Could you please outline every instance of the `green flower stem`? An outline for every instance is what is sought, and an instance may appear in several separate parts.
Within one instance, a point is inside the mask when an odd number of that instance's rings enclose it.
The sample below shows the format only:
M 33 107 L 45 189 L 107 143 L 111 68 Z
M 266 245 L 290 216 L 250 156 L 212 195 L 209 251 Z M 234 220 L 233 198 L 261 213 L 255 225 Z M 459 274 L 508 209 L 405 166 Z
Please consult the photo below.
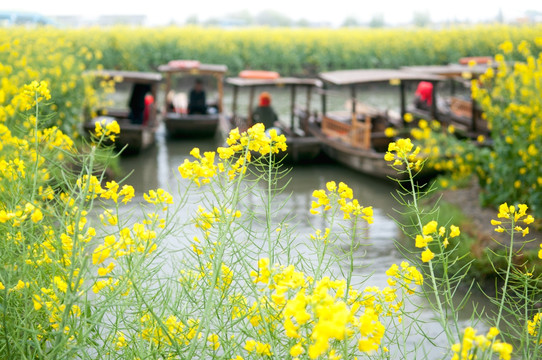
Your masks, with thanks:
M 460 335 L 460 329 L 459 324 L 457 320 L 457 312 L 454 305 L 453 300 L 453 296 L 451 295 L 453 292 L 450 281 L 449 276 L 449 260 L 447 255 L 442 257 L 443 259 L 443 281 L 446 287 L 446 291 L 444 291 L 445 301 L 446 299 L 446 305 L 451 309 L 451 313 L 453 314 L 452 318 L 456 332 Z M 439 243 L 440 253 L 443 254 L 445 253 L 445 249 L 443 244 L 439 237 Z
M 351 237 L 350 238 L 349 264 L 349 270 L 347 274 L 346 285 L 345 297 L 345 301 L 349 300 L 348 299 L 349 291 L 352 279 L 352 275 L 354 270 L 354 258 L 353 254 L 355 245 L 354 244 L 357 234 L 356 229 L 357 231 L 357 224 L 358 218 L 356 215 L 356 217 L 353 224 Z
M 316 243 L 316 249 L 318 261 L 317 267 L 314 276 L 314 284 L 321 279 L 322 266 L 324 261 L 325 256 L 328 248 L 329 238 L 326 238 L 323 242 L 319 242 L 318 239 L 315 239 Z M 338 207 L 333 207 L 333 212 L 330 217 L 331 221 L 328 227 L 331 229 L 333 229 L 335 223 L 336 215 L 338 211 Z M 326 213 L 323 209 L 322 212 L 322 217 L 324 220 L 324 223 L 327 218 Z M 329 235 L 332 236 L 331 230 Z
M 267 182 L 267 192 L 266 215 L 267 241 L 268 249 L 268 256 L 270 265 L 271 267 L 275 263 L 274 248 L 272 243 L 271 234 L 272 223 L 271 214 L 272 184 L 272 171 L 274 167 L 274 158 L 273 153 L 271 150 L 269 153 L 268 175 Z
M 78 252 L 76 249 L 80 249 L 79 231 L 79 225 L 83 211 L 88 208 L 92 208 L 93 200 L 92 196 L 88 203 L 87 207 L 83 207 L 87 202 L 90 190 L 90 178 L 93 172 L 95 159 L 96 147 L 92 147 L 89 157 L 89 163 L 86 169 L 87 181 L 81 195 L 80 196 L 81 206 L 77 206 L 77 211 L 74 222 L 73 247 L 75 251 L 72 251 L 71 264 L 67 281 L 68 285 L 66 294 L 65 295 L 68 300 L 64 311 L 62 315 L 61 322 L 59 328 L 63 330 L 67 323 L 72 309 L 75 302 L 78 297 L 76 289 L 72 287 L 72 284 L 77 287 L 87 267 L 89 257 L 83 257 L 82 268 L 79 269 L 77 275 L 74 280 L 74 275 L 77 267 L 75 264 L 79 265 Z M 66 336 L 63 331 L 59 331 L 56 338 L 54 350 L 62 350 L 62 339 Z M 59 355 L 55 351 L 53 358 L 56 359 Z M 67 207 L 64 212 L 68 211 Z M 61 245 L 59 249 L 63 249 Z
M 512 261 L 513 250 L 514 236 L 514 231 L 515 223 L 514 214 L 511 214 L 510 240 L 510 244 L 507 262 L 508 262 L 506 271 L 505 282 L 502 290 L 501 301 L 499 305 L 499 309 L 497 318 L 495 324 L 495 328 L 499 329 L 500 322 L 502 318 L 502 313 L 505 300 L 506 300 L 511 267 Z M 493 353 L 493 349 L 491 346 L 489 353 L 489 357 L 490 359 Z M 492 346 L 495 341 L 495 339 L 492 340 Z
M 437 303 L 437 307 L 439 315 L 439 320 L 446 334 L 448 342 L 451 347 L 455 342 L 448 326 L 446 314 L 445 315 L 439 292 L 437 288 L 436 278 L 433 267 L 432 261 L 429 261 L 428 264 L 430 272 L 431 280 L 433 291 L 434 296 Z M 411 169 L 409 165 L 408 159 L 406 156 L 402 159 L 407 169 L 412 193 L 413 203 L 420 232 L 421 235 L 423 232 L 423 225 L 420 216 L 420 212 L 418 207 L 417 196 L 416 190 L 414 182 L 414 177 Z
M 529 338 L 528 327 L 527 325 L 529 320 L 528 301 L 528 289 L 529 283 L 528 276 L 530 275 L 524 275 L 526 276 L 522 276 L 522 278 L 524 286 L 524 312 L 523 317 L 524 331 L 524 335 L 521 340 L 522 343 L 521 348 L 524 349 L 524 356 L 528 354 L 529 346 Z
M 499 325 L 502 318 L 502 313 L 504 302 L 505 302 L 508 285 L 511 267 L 513 251 L 514 234 L 514 230 L 515 222 L 512 213 L 512 219 L 510 235 L 510 249 L 508 255 L 508 261 L 506 273 L 504 287 L 503 285 L 502 295 L 497 318 L 495 325 L 495 327 L 499 328 Z
M 36 155 L 36 159 L 34 163 L 33 176 L 33 183 L 31 197 L 31 203 L 33 204 L 37 188 L 38 169 L 39 165 L 39 153 L 38 149 L 39 145 L 38 140 L 38 124 L 39 114 L 38 95 L 36 91 L 35 96 L 36 105 L 35 108 L 35 115 L 34 136 L 34 140 L 35 144 L 34 149 Z
M 225 238 L 233 222 L 234 215 L 232 213 L 229 221 L 227 223 L 227 227 L 224 229 L 222 224 L 219 229 L 219 237 L 217 240 L 218 247 L 216 256 L 213 262 L 213 274 L 209 288 L 209 295 L 205 303 L 204 311 L 202 315 L 204 321 L 199 323 L 196 333 L 200 333 L 203 328 L 204 334 L 202 339 L 206 340 L 210 332 L 210 322 L 212 318 L 211 314 L 215 309 L 215 300 L 214 298 L 216 293 L 215 289 L 220 275 L 226 243 Z M 231 197 L 232 209 L 238 204 L 239 200 L 240 189 L 244 174 L 248 163 L 245 161 L 240 171 L 240 174 L 237 180 L 234 191 Z M 186 358 L 190 359 L 194 357 L 197 349 L 198 337 L 196 336 L 191 342 Z M 250 144 L 250 139 L 245 148 L 242 156 L 246 158 Z

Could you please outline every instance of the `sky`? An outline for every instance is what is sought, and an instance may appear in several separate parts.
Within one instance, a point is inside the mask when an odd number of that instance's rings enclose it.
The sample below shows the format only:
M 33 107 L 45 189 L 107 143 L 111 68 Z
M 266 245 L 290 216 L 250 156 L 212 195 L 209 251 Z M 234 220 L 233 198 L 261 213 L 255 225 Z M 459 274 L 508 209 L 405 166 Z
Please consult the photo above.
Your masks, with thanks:
M 363 22 L 367 22 L 376 14 L 383 14 L 386 24 L 402 24 L 411 22 L 414 12 L 428 12 L 431 20 L 437 22 L 459 20 L 467 20 L 474 22 L 494 19 L 501 9 L 505 20 L 511 20 L 523 16 L 526 10 L 542 11 L 542 0 L 498 0 L 488 1 L 472 0 L 434 1 L 414 0 L 341 0 L 326 1 L 274 0 L 270 1 L 228 0 L 181 0 L 173 1 L 163 0 L 139 1 L 105 0 L 75 1 L 44 0 L 23 0 L 11 2 L 4 0 L 0 7 L 0 11 L 6 10 L 29 11 L 51 16 L 60 15 L 79 15 L 89 19 L 103 15 L 147 15 L 147 25 L 167 24 L 173 21 L 181 23 L 190 15 L 197 15 L 200 21 L 210 18 L 221 17 L 230 13 L 247 10 L 253 15 L 263 10 L 270 9 L 280 12 L 295 20 L 303 18 L 313 22 L 327 22 L 338 26 L 347 16 L 352 16 Z

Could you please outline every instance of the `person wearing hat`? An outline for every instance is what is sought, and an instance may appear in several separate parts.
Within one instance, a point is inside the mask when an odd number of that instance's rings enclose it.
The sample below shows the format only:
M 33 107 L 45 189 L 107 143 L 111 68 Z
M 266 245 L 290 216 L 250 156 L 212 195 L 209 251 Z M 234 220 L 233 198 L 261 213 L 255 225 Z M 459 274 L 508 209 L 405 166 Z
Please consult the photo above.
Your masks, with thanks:
M 433 98 L 432 99 L 433 93 L 433 83 L 425 81 L 421 81 L 418 85 L 417 89 L 415 93 L 415 99 L 414 101 L 416 108 L 423 110 L 429 111 L 431 109 Z
M 200 79 L 196 79 L 194 87 L 190 92 L 189 96 L 188 109 L 188 114 L 206 114 L 207 112 L 206 95 L 203 86 L 203 81 Z
M 144 117 L 145 109 L 147 106 L 145 98 L 151 90 L 151 85 L 141 83 L 137 83 L 133 86 L 129 102 L 129 107 L 130 111 L 129 116 L 131 123 L 140 125 L 144 123 Z
M 266 129 L 269 129 L 276 126 L 275 123 L 279 120 L 277 115 L 271 106 L 271 95 L 267 92 L 261 92 L 259 99 L 259 104 L 257 108 L 253 112 L 252 116 L 252 120 L 253 124 L 259 123 L 263 123 Z

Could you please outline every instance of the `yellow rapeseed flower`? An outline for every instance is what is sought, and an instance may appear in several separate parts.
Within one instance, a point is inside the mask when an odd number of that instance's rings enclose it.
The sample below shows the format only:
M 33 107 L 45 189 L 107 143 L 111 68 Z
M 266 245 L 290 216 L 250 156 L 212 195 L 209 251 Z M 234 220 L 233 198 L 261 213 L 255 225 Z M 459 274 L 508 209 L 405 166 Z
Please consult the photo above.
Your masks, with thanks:
M 423 262 L 427 262 L 431 261 L 434 257 L 435 256 L 433 252 L 431 250 L 427 249 L 423 251 L 422 254 L 421 258 Z
M 426 235 L 423 236 L 418 234 L 415 239 L 415 246 L 418 248 L 425 248 L 429 242 L 433 240 L 434 239 L 430 236 Z
M 431 221 L 424 226 L 423 227 L 422 231 L 423 235 L 429 235 L 435 233 L 437 230 L 438 224 L 435 220 Z
M 450 235 L 449 235 L 451 238 L 456 237 L 460 235 L 460 231 L 459 227 L 452 225 L 450 227 Z

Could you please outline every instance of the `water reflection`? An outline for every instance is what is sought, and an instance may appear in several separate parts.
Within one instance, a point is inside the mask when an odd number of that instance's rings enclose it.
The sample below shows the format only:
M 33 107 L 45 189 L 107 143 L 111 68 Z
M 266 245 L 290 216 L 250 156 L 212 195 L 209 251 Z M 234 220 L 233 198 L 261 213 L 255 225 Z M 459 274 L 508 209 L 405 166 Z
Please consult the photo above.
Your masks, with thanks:
M 364 246 L 359 247 L 356 253 L 356 271 L 363 279 L 368 273 L 375 272 L 370 281 L 371 285 L 386 286 L 385 272 L 390 265 L 403 259 L 394 246 L 393 242 L 398 236 L 398 228 L 389 216 L 395 203 L 391 193 L 394 188 L 393 184 L 363 175 L 329 162 L 294 167 L 281 182 L 285 183 L 289 180 L 287 190 L 275 199 L 275 206 L 279 211 L 274 215 L 277 220 L 292 218 L 301 243 L 307 241 L 315 228 L 324 229 L 328 224 L 323 223 L 321 218 L 309 215 L 313 190 L 324 188 L 327 181 L 346 182 L 353 190 L 355 195 L 364 206 L 374 206 L 374 223 L 360 241 Z M 189 155 L 191 149 L 196 146 L 202 151 L 212 150 L 221 144 L 221 139 L 175 141 L 167 139 L 162 132 L 157 140 L 157 146 L 137 157 L 123 158 L 122 167 L 127 172 L 134 171 L 129 181 L 134 187 L 140 198 L 145 191 L 159 187 L 170 190 L 174 195 L 180 182 L 181 189 L 189 184 L 178 175 L 177 168 Z M 179 218 L 185 218 L 196 210 L 201 201 L 196 194 L 189 194 L 188 203 Z M 187 245 L 186 240 L 195 235 L 184 232 L 182 238 L 168 239 L 167 243 L 178 249 Z M 262 206 L 259 196 L 250 193 L 246 198 L 245 205 L 251 208 Z M 287 207 L 278 206 L 287 200 Z M 338 245 L 347 248 L 348 242 Z M 341 264 L 337 263 L 335 271 L 339 269 Z M 303 253 L 303 249 L 297 248 L 299 252 Z

